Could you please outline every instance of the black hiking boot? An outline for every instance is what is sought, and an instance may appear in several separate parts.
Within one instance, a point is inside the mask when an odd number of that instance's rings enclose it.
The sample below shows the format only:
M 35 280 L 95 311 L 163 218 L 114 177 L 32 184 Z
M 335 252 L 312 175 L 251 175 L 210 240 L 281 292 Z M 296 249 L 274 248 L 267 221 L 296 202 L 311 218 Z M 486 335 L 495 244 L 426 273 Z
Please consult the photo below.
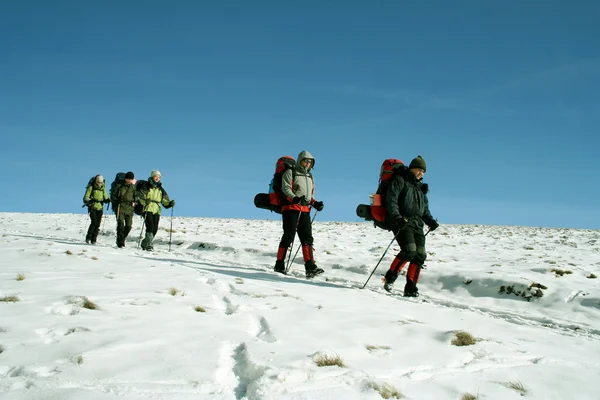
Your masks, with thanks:
M 419 292 L 417 287 L 416 284 L 409 280 L 408 279 L 404 289 L 404 293 L 403 296 L 406 297 L 417 297 L 419 296 Z
M 397 279 L 398 273 L 394 271 L 390 270 L 388 270 L 385 275 L 384 280 L 384 290 L 391 293 L 393 288 L 393 285 L 396 279 Z
M 283 274 L 286 274 L 284 260 L 276 260 L 276 261 L 274 269 L 275 272 Z
M 306 278 L 309 279 L 319 275 L 323 273 L 324 271 L 323 269 L 318 267 L 315 262 L 311 260 L 306 262 L 305 265 L 306 274 Z

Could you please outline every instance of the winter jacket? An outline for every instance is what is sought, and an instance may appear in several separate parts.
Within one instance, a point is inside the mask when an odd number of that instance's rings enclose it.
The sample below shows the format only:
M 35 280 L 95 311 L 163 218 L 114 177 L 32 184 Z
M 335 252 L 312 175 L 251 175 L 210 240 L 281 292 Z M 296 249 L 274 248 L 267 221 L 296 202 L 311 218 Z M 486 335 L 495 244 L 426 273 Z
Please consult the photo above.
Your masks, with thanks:
M 144 212 L 161 215 L 161 210 L 160 205 L 166 208 L 170 208 L 170 199 L 166 191 L 162 187 L 160 180 L 157 184 L 151 177 L 146 181 L 137 182 L 136 190 L 136 194 L 138 201 L 144 208 Z
M 298 156 L 295 169 L 288 169 L 282 176 L 282 192 L 286 199 L 282 207 L 282 211 L 293 210 L 304 212 L 310 212 L 309 205 L 292 204 L 294 197 L 300 197 L 305 196 L 307 203 L 311 205 L 314 203 L 314 180 L 310 171 L 314 166 L 315 162 L 314 158 L 308 151 L 304 150 Z M 304 168 L 300 163 L 303 159 L 311 159 L 312 162 L 308 169 Z
M 100 185 L 95 182 L 88 186 L 85 193 L 83 200 L 84 204 L 88 206 L 90 209 L 97 210 L 103 210 L 103 203 L 109 199 L 104 183 L 100 184 Z
M 387 211 L 386 221 L 394 221 L 401 217 L 405 218 L 408 222 L 408 226 L 419 229 L 423 229 L 423 222 L 430 226 L 434 220 L 429 210 L 427 197 L 428 185 L 423 184 L 422 180 L 417 180 L 408 168 L 395 175 L 389 184 L 385 198 L 385 207 Z
M 133 213 L 134 204 L 136 196 L 135 186 L 131 183 L 124 182 L 117 185 L 111 194 L 111 200 L 113 203 L 113 211 L 117 212 L 129 215 Z

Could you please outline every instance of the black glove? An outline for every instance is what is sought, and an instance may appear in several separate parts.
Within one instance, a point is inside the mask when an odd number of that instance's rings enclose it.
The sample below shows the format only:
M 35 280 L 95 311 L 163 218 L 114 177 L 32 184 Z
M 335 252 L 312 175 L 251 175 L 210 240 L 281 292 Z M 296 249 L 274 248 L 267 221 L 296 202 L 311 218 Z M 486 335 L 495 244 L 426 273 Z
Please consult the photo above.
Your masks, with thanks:
M 313 207 L 318 211 L 322 211 L 324 207 L 324 203 L 321 201 L 316 201 L 313 203 Z
M 171 208 L 175 206 L 175 200 L 171 200 L 169 203 L 169 208 Z
M 109 204 L 111 202 L 110 199 L 105 199 L 104 202 L 104 204 Z
M 433 220 L 429 225 L 429 231 L 433 231 L 439 227 L 439 222 L 438 224 L 437 220 Z
M 297 196 L 292 199 L 292 203 L 295 204 L 299 204 L 304 206 L 308 205 L 308 201 L 306 200 L 306 196 L 297 197 L 299 196 Z
M 398 216 L 391 222 L 393 222 L 393 226 L 398 230 L 401 230 L 405 228 L 407 224 L 407 220 L 404 218 L 400 216 Z

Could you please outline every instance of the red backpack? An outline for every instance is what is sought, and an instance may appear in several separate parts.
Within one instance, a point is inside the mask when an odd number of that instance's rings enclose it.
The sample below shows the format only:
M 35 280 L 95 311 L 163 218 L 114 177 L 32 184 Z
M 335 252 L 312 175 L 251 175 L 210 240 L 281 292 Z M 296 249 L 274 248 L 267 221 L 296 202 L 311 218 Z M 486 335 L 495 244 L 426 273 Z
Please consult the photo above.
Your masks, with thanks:
M 281 207 L 283 204 L 284 200 L 282 192 L 282 176 L 286 170 L 295 168 L 296 162 L 294 158 L 290 156 L 282 156 L 277 161 L 274 175 L 269 186 L 269 193 L 260 193 L 255 196 L 254 202 L 256 207 L 269 210 L 277 213 L 281 213 Z
M 357 215 L 362 218 L 368 221 L 374 221 L 375 225 L 384 229 L 391 229 L 385 224 L 386 214 L 386 210 L 384 206 L 389 182 L 399 168 L 406 168 L 400 159 L 386 159 L 382 164 L 380 171 L 380 177 L 377 191 L 373 196 L 372 206 L 361 204 L 357 207 Z

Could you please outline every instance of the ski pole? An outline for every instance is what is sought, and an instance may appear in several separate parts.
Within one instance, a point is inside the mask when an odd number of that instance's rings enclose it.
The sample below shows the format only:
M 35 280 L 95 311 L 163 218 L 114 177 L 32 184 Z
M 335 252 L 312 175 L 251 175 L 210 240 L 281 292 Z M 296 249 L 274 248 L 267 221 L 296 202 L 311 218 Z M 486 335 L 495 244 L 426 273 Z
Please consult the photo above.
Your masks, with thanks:
M 294 261 L 299 251 L 302 246 L 301 243 L 300 245 L 297 249 L 295 253 L 293 258 L 292 259 L 290 264 L 292 264 Z M 311 220 L 311 227 L 315 219 L 317 214 L 318 214 L 318 211 L 316 211 Z M 287 273 L 287 270 L 286 271 Z
M 400 232 L 399 230 L 392 239 L 381 257 L 373 270 L 364 284 L 361 288 L 362 289 L 364 289 L 379 265 L 385 256 L 387 252 L 396 238 Z
M 300 210 L 297 221 L 295 230 L 293 235 L 292 242 L 289 248 L 288 257 L 288 262 L 285 271 L 286 275 L 287 274 L 291 266 L 291 253 L 293 249 L 295 238 L 299 224 L 301 215 L 302 215 L 302 211 Z
M 173 222 L 173 217 L 174 205 L 171 209 L 171 215 L 170 228 L 169 245 L 169 253 L 171 250 L 172 236 L 173 228 L 172 230 Z
M 143 222 L 142 220 L 142 225 L 139 238 L 138 241 L 137 249 L 139 249 L 142 238 L 145 225 L 145 219 L 146 217 L 144 212 L 144 215 L 142 216 Z

